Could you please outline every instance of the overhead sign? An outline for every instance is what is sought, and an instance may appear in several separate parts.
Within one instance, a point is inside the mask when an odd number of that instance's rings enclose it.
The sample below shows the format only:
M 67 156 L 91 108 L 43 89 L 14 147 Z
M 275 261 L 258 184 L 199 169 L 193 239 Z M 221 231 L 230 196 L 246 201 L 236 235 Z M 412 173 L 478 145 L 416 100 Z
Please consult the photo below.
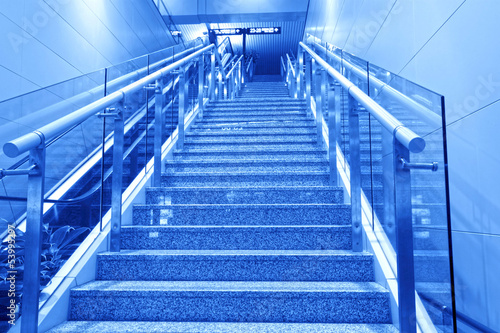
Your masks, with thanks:
M 247 34 L 252 35 L 277 34 L 281 34 L 281 27 L 257 27 L 255 28 L 247 28 Z
M 281 34 L 281 27 L 256 27 L 254 28 L 236 28 L 214 29 L 210 29 L 209 32 L 211 34 L 215 34 L 216 36 L 233 35 L 240 35 L 244 34 L 255 35 L 278 34 Z
M 227 28 L 225 29 L 210 29 L 209 32 L 210 34 L 214 34 L 218 36 L 227 35 L 240 35 L 244 33 L 245 29 L 243 28 Z

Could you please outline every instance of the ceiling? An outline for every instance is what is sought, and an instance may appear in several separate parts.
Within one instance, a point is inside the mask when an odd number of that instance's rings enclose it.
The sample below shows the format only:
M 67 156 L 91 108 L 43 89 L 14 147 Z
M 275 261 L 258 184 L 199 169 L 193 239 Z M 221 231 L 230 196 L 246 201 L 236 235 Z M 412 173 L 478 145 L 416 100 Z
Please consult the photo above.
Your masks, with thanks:
M 163 0 L 172 20 L 181 32 L 184 40 L 190 40 L 202 36 L 210 29 L 229 28 L 276 27 L 281 27 L 281 34 L 271 35 L 247 35 L 246 50 L 258 56 L 257 61 L 256 74 L 280 74 L 280 57 L 291 51 L 296 54 L 299 41 L 303 38 L 309 0 L 220 0 Z M 240 35 L 230 37 L 235 52 L 242 52 L 243 37 Z M 225 37 L 218 37 L 219 43 Z M 165 10 L 162 14 L 167 15 Z
M 162 0 L 168 10 L 172 19 L 175 24 L 223 23 L 261 22 L 305 20 L 307 12 L 309 0 L 185 0 L 181 1 L 177 0 Z

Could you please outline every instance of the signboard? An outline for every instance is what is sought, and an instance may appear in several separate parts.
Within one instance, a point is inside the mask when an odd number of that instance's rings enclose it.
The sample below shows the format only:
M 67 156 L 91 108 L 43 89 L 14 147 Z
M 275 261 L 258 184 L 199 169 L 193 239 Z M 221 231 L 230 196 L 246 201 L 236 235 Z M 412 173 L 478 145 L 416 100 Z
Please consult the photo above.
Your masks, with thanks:
M 253 28 L 235 28 L 213 29 L 209 29 L 209 33 L 217 36 L 234 35 L 240 35 L 244 34 L 253 35 L 258 35 L 277 34 L 281 34 L 281 27 L 257 27 Z
M 246 33 L 250 35 L 258 35 L 277 34 L 281 34 L 281 27 L 257 27 L 255 28 L 247 28 L 247 32 Z
M 216 36 L 231 35 L 241 35 L 244 33 L 245 29 L 243 28 L 226 28 L 224 29 L 210 29 L 209 32 L 211 34 L 215 34 Z

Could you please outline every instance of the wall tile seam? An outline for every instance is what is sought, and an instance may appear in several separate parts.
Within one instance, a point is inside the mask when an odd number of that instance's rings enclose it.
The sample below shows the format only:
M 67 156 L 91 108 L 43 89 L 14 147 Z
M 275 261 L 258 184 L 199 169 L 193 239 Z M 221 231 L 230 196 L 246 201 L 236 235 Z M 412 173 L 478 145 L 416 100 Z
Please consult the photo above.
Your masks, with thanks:
M 4 16 L 4 17 L 22 30 L 22 31 L 30 36 L 35 40 L 41 45 L 58 57 L 64 62 L 66 62 L 69 66 L 73 68 L 78 72 L 82 74 L 84 74 L 84 73 L 69 62 L 58 53 L 52 49 L 47 45 L 31 34 L 9 18 L 2 13 L 0 13 L 0 15 Z M 9 70 L 12 72 L 24 78 L 24 76 L 19 73 L 12 70 Z
M 129 55 L 131 57 L 126 57 L 130 59 L 133 58 L 134 58 L 134 56 L 130 51 L 122 42 L 120 39 L 118 39 L 114 32 L 106 25 L 94 11 L 87 3 L 86 1 L 83 1 L 83 3 L 94 15 L 101 23 L 110 33 L 115 39 L 126 51 Z
M 114 1 L 110 1 L 110 3 L 115 9 L 117 13 L 121 16 L 123 20 L 130 29 L 130 31 L 132 31 L 139 41 L 143 46 L 146 51 L 150 51 L 149 50 L 147 46 L 143 41 L 137 34 L 136 32 L 129 23 L 129 22 L 125 17 L 118 7 L 115 5 Z M 129 53 L 131 52 L 129 49 Z

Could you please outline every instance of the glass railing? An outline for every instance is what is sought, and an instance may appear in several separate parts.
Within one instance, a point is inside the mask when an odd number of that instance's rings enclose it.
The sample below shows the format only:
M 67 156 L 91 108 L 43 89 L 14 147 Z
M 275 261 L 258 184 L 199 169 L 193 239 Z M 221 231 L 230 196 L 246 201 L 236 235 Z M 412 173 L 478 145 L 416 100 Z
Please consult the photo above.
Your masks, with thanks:
M 46 286 L 90 231 L 99 224 L 122 193 L 140 174 L 155 154 L 155 138 L 157 130 L 162 140 L 156 141 L 161 146 L 179 126 L 179 113 L 188 116 L 200 102 L 199 91 L 208 98 L 208 75 L 210 51 L 200 39 L 187 44 L 191 48 L 184 50 L 178 46 L 160 51 L 0 103 L 3 118 L 2 145 L 9 141 L 11 149 L 5 147 L 0 156 L 1 207 L 0 214 L 2 239 L 0 279 L 0 306 L 5 310 L 13 298 L 16 304 L 15 317 L 20 315 L 20 296 L 33 300 L 33 291 L 23 290 L 23 286 Z M 26 212 L 33 204 L 33 181 L 36 177 L 44 180 L 43 193 L 45 204 L 38 204 L 41 216 L 38 221 L 32 211 Z M 29 266 L 25 254 L 40 251 L 41 274 L 28 274 Z M 40 223 L 42 243 L 40 250 L 29 246 L 36 242 L 26 241 L 36 223 Z M 17 280 L 15 297 L 8 297 L 9 284 L 6 275 L 15 270 Z M 31 136 L 40 139 L 42 145 L 38 148 L 23 149 L 24 144 L 15 145 Z M 8 241 L 15 237 L 9 230 L 16 231 L 15 265 L 10 266 Z M 31 310 L 23 308 L 23 312 L 33 313 L 38 307 L 38 302 L 31 301 Z M 116 164 L 117 145 L 120 155 L 121 167 Z M 161 130 L 154 125 L 159 118 L 162 123 Z M 29 150 L 19 154 L 19 149 Z M 185 84 L 180 90 L 180 81 Z M 180 98 L 185 102 L 179 106 Z M 188 61 L 186 55 L 194 59 Z M 202 74 L 198 73 L 202 64 Z
M 450 252 L 446 145 L 443 123 L 444 111 L 444 97 L 361 59 L 309 35 L 305 47 L 299 47 L 298 59 L 303 58 L 305 72 L 297 73 L 297 83 L 305 82 L 303 87 L 297 86 L 300 98 L 305 97 L 310 88 L 311 103 L 316 115 L 320 115 L 322 124 L 328 129 L 330 143 L 330 156 L 334 156 L 331 143 L 335 141 L 344 158 L 338 161 L 350 178 L 351 199 L 354 207 L 359 198 L 369 206 L 368 222 L 391 264 L 393 272 L 398 278 L 399 291 L 400 321 L 404 330 L 414 326 L 417 318 L 421 329 L 426 322 L 445 332 L 452 332 L 454 328 L 454 308 L 452 292 L 452 278 L 450 266 Z M 353 225 L 357 224 L 359 212 L 353 208 Z M 357 229 L 353 226 L 353 249 L 355 248 Z M 421 145 L 425 141 L 425 150 Z

